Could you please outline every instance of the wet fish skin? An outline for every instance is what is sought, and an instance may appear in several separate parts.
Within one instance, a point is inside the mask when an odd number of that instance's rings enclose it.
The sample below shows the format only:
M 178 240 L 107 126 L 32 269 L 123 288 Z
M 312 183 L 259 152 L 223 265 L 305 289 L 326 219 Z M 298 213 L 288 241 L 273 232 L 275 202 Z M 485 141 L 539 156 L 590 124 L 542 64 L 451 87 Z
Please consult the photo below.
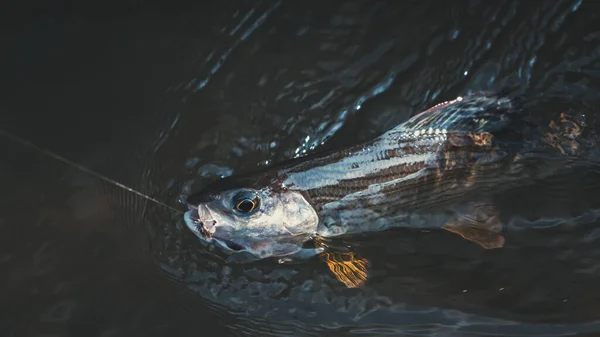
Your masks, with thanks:
M 212 203 L 224 196 L 224 192 L 245 189 L 260 191 L 270 198 L 288 198 L 293 193 L 293 200 L 301 200 L 314 209 L 316 217 L 303 217 L 297 220 L 273 216 L 273 221 L 262 221 L 258 225 L 249 217 L 234 214 L 218 203 L 216 210 L 229 216 L 220 220 L 233 229 L 226 239 L 245 246 L 258 237 L 272 235 L 274 241 L 280 241 L 284 229 L 295 235 L 312 231 L 322 236 L 333 236 L 349 233 L 376 231 L 398 226 L 425 228 L 442 227 L 457 219 L 468 226 L 487 226 L 491 232 L 497 231 L 497 224 L 490 222 L 494 215 L 489 213 L 489 219 L 478 220 L 468 212 L 482 213 L 472 205 L 486 204 L 488 195 L 553 173 L 561 167 L 562 162 L 540 165 L 553 150 L 539 133 L 532 131 L 515 101 L 505 97 L 490 95 L 473 95 L 440 104 L 417 115 L 373 140 L 343 149 L 319 153 L 281 163 L 261 171 L 224 178 L 210 185 L 187 200 L 191 208 Z M 473 231 L 454 226 L 453 231 L 464 236 Z M 251 233 L 247 228 L 260 228 Z M 301 229 L 293 224 L 302 223 Z
M 521 116 L 511 100 L 499 97 L 473 96 L 439 104 L 369 142 L 279 171 L 279 176 L 286 188 L 301 191 L 317 211 L 321 220 L 318 232 L 325 236 L 380 230 L 396 226 L 419 227 L 442 227 L 455 214 L 443 208 L 459 200 L 474 197 L 476 193 L 497 189 L 497 185 L 505 184 L 512 180 L 526 178 L 535 172 L 524 172 L 519 177 L 502 175 L 508 170 L 519 170 L 515 165 L 515 156 L 525 145 Z

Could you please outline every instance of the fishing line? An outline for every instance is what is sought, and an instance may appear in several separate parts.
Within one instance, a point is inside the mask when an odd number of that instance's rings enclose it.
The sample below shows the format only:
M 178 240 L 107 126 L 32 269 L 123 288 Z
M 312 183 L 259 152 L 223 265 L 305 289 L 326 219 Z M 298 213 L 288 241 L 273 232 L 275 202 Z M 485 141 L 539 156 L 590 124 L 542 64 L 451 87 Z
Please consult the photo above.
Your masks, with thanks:
M 24 146 L 32 148 L 52 158 L 60 161 L 78 169 L 104 181 L 133 193 L 146 199 L 180 214 L 184 214 L 183 212 L 172 207 L 160 201 L 142 193 L 117 181 L 98 173 L 88 168 L 67 159 L 53 152 L 38 146 L 4 130 L 0 130 L 0 134 Z

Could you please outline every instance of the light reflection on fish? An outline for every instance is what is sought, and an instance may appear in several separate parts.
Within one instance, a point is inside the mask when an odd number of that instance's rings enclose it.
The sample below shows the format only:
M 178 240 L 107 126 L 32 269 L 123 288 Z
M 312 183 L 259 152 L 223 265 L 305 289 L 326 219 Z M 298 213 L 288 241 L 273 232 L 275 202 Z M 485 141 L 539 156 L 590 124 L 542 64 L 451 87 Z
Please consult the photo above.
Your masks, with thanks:
M 253 173 L 228 177 L 215 182 L 186 200 L 190 208 L 185 215 L 185 221 L 190 230 L 203 240 L 213 240 L 230 251 L 243 251 L 258 258 L 314 255 L 324 252 L 324 247 L 304 245 L 315 238 L 378 231 L 394 227 L 443 228 L 489 249 L 503 247 L 502 227 L 495 208 L 487 197 L 492 193 L 555 173 L 565 162 L 553 161 L 551 156 L 565 158 L 565 152 L 559 152 L 527 123 L 515 101 L 499 96 L 476 94 L 440 104 L 417 115 L 370 141 L 347 148 L 290 160 Z M 327 256 L 329 267 L 347 286 L 358 286 L 365 278 L 364 261 Z M 343 281 L 353 276 L 362 280 Z

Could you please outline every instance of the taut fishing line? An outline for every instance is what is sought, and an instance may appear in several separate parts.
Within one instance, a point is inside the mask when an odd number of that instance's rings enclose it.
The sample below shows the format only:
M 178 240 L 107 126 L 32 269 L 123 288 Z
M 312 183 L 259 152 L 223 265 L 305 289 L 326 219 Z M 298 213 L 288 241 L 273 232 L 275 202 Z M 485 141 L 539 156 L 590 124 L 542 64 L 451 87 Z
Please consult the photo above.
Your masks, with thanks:
M 66 164 L 76 168 L 108 183 L 126 190 L 164 207 L 180 214 L 184 213 L 160 201 L 138 191 L 121 183 L 74 162 L 67 159 L 49 150 L 40 147 L 13 134 L 0 129 L 0 135 L 4 136 L 22 145 L 36 150 L 52 158 L 60 161 Z

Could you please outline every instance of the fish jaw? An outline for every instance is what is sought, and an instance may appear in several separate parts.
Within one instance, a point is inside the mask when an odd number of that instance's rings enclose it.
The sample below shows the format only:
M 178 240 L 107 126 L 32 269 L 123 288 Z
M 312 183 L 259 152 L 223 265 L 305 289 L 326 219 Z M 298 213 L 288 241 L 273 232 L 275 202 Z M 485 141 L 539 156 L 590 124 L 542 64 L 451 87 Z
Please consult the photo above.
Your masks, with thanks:
M 224 248 L 230 253 L 241 252 L 249 253 L 258 258 L 285 256 L 296 253 L 317 229 L 319 219 L 315 210 L 302 194 L 296 191 L 287 190 L 274 192 L 261 191 L 262 205 L 259 211 L 251 215 L 244 216 L 225 208 L 216 200 L 212 204 L 202 203 L 195 205 L 189 205 L 190 209 L 184 214 L 184 221 L 189 230 L 204 242 L 213 242 Z

